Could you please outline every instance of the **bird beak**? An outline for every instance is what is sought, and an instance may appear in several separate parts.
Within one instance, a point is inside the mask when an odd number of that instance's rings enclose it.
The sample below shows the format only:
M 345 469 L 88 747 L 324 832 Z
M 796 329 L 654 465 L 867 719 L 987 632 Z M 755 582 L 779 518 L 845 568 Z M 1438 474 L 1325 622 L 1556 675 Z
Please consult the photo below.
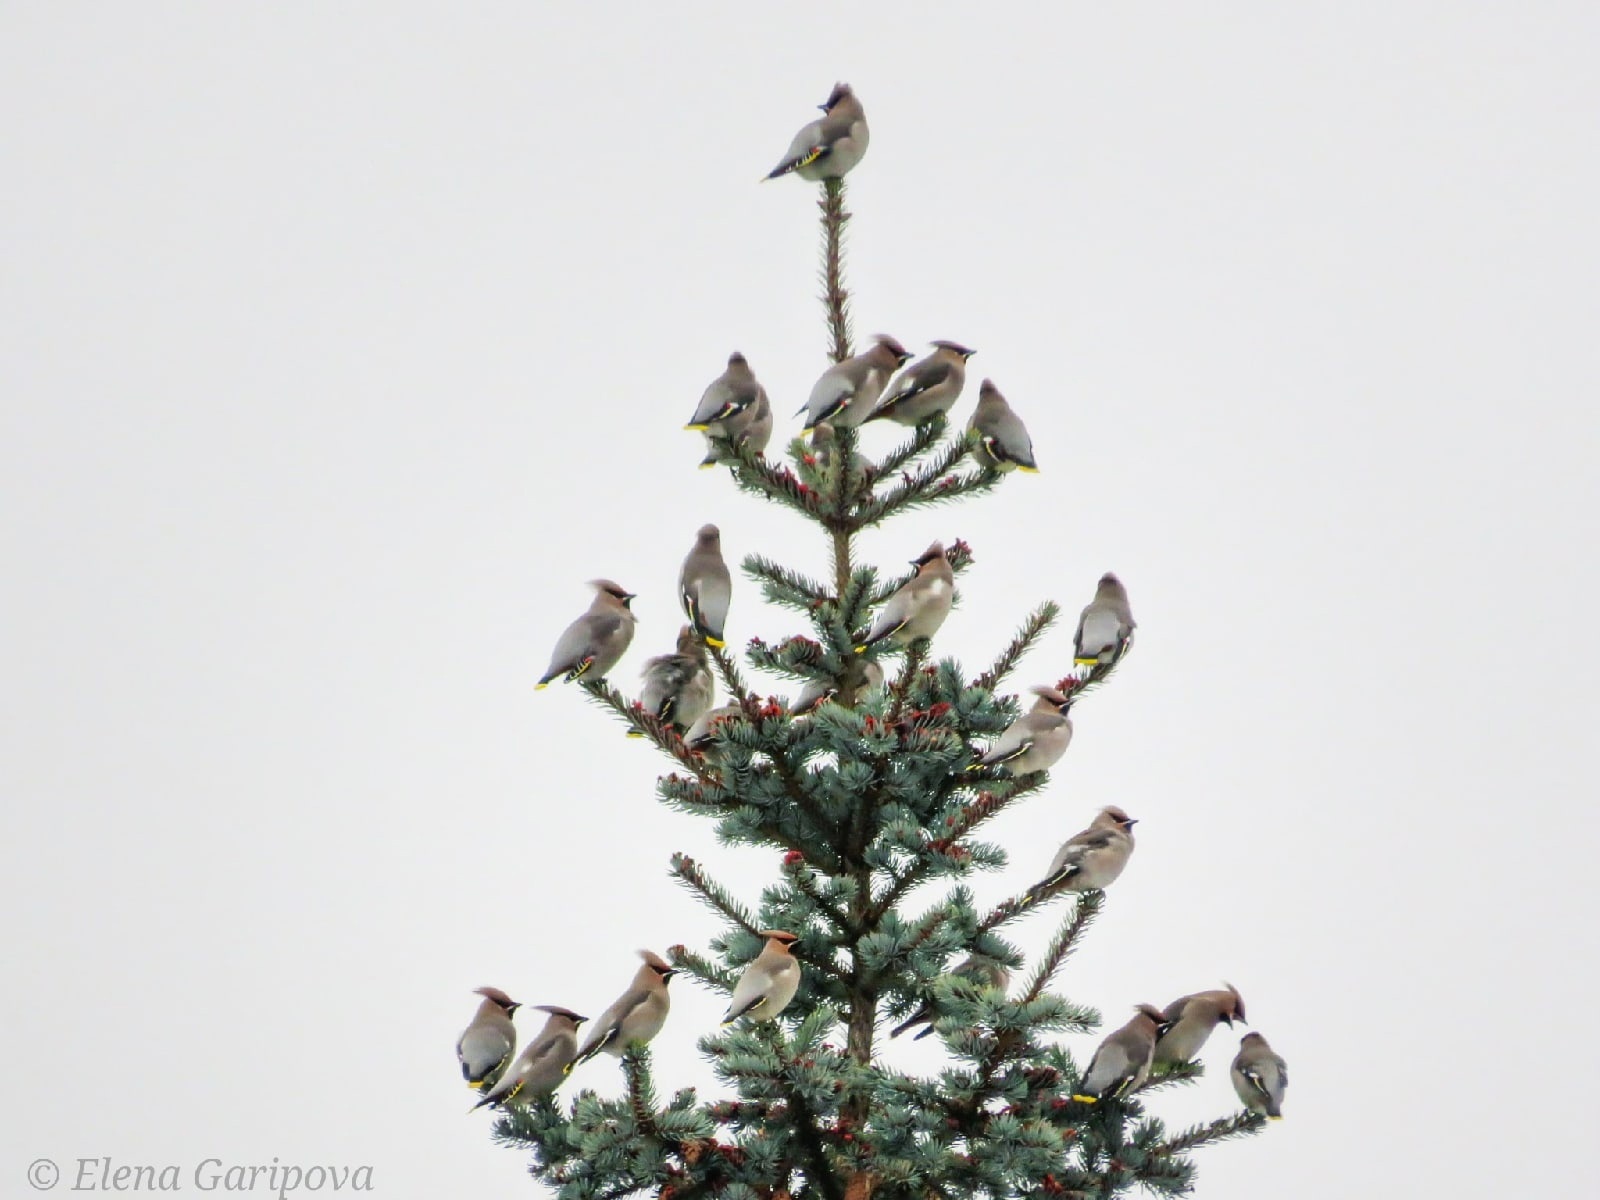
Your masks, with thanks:
M 676 969 L 672 969 L 661 973 L 661 979 L 665 982 L 680 972 Z
M 1229 1026 L 1230 1030 L 1234 1025 L 1234 1019 L 1231 1015 L 1223 1014 L 1221 1019 Z
M 1128 818 L 1125 823 L 1126 825 L 1130 827 L 1139 823 L 1139 819 Z
M 819 110 L 825 112 L 829 111 L 829 106 L 825 103 L 817 105 Z

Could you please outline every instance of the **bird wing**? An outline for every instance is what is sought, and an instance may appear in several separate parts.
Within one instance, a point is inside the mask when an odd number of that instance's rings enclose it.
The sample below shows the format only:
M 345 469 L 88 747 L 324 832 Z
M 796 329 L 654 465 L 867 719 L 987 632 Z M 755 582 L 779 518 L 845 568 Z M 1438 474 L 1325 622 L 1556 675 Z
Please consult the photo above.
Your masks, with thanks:
M 951 364 L 941 359 L 930 359 L 915 365 L 903 375 L 893 393 L 884 397 L 876 407 L 874 415 L 887 415 L 897 405 L 945 381 L 951 374 Z
M 844 123 L 843 129 L 828 136 L 824 129 L 824 122 L 820 120 L 809 123 L 796 134 L 788 150 L 775 168 L 769 173 L 768 178 L 775 178 L 812 163 L 826 153 L 829 144 L 848 132 L 848 123 Z
M 500 1029 L 480 1026 L 468 1029 L 459 1040 L 457 1050 L 464 1077 L 470 1082 L 481 1080 L 503 1065 L 513 1052 L 513 1044 Z

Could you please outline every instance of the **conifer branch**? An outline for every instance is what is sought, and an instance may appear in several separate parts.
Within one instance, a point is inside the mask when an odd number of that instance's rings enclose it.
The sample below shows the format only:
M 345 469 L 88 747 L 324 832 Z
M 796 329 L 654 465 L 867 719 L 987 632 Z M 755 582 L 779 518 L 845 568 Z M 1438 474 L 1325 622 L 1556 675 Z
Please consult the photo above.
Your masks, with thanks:
M 724 889 L 709 878 L 691 857 L 677 852 L 672 858 L 669 873 L 680 881 L 712 909 L 753 936 L 759 937 L 761 932 L 752 915 Z
M 1088 891 L 1079 894 L 1074 910 L 1062 924 L 1021 996 L 1019 1002 L 1028 1002 L 1038 997 L 1075 948 L 1078 937 L 1090 926 L 1102 910 L 1104 899 L 1104 891 Z
M 649 1073 L 650 1056 L 647 1048 L 637 1044 L 625 1048 L 622 1057 L 622 1065 L 627 1087 L 628 1104 L 637 1128 L 648 1137 L 670 1144 L 676 1144 L 676 1140 L 663 1135 L 655 1120 L 655 1096 Z
M 810 866 L 801 862 L 786 865 L 785 870 L 798 890 L 809 899 L 839 932 L 852 941 L 859 937 L 861 932 L 849 918 L 838 910 L 834 903 L 825 897 L 818 887 Z
M 827 601 L 829 597 L 824 585 L 799 572 L 795 571 L 761 555 L 751 553 L 743 561 L 742 568 L 747 576 L 762 584 L 763 597 L 770 602 L 809 613 Z
M 735 662 L 725 647 L 708 646 L 709 653 L 716 665 L 724 686 L 734 700 L 743 710 L 747 719 L 753 723 L 759 720 L 761 702 L 749 691 Z
M 1215 1120 L 1207 1124 L 1197 1125 L 1167 1140 L 1155 1148 L 1152 1153 L 1167 1156 L 1184 1152 L 1202 1146 L 1257 1133 L 1267 1124 L 1267 1117 L 1248 1111 L 1240 1111 L 1232 1116 Z
M 851 356 L 851 333 L 848 303 L 849 295 L 842 282 L 844 229 L 851 215 L 844 207 L 844 181 L 840 178 L 831 178 L 824 181 L 823 193 L 819 201 L 823 230 L 822 278 L 824 289 L 823 299 L 830 342 L 830 356 L 834 362 L 841 362 Z
M 675 727 L 647 712 L 635 702 L 631 702 L 606 681 L 580 681 L 580 685 L 591 699 L 626 723 L 632 732 L 651 742 L 688 771 L 702 784 L 715 787 L 719 782 L 708 772 L 705 760 L 688 749 Z
M 973 686 L 991 691 L 1010 674 L 1022 657 L 1039 637 L 1050 628 L 1059 616 L 1060 608 L 1054 601 L 1044 601 L 1027 619 L 1017 634 L 988 670 L 978 677 Z
M 968 451 L 963 441 L 946 442 L 934 456 L 911 471 L 902 474 L 901 480 L 886 492 L 867 499 L 858 507 L 853 526 L 858 529 L 878 524 L 897 512 L 908 508 L 946 501 L 967 495 L 992 490 L 1004 478 L 999 473 L 981 470 L 973 473 L 952 473 Z
M 938 443 L 946 426 L 944 418 L 940 417 L 935 420 L 918 425 L 908 439 L 894 448 L 875 464 L 871 464 L 866 468 L 868 479 L 874 481 L 887 478 L 902 470 L 908 463 L 926 453 Z
M 667 956 L 672 964 L 714 990 L 724 995 L 730 994 L 736 982 L 734 974 L 715 965 L 703 956 L 689 950 L 685 946 L 677 945 L 669 948 Z

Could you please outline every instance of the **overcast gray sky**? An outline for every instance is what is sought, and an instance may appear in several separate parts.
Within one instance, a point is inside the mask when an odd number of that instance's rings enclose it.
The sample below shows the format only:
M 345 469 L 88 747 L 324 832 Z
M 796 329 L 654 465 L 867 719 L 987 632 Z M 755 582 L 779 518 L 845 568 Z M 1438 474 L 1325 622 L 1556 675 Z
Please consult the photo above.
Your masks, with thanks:
M 717 923 L 664 876 L 669 852 L 684 848 L 753 900 L 776 856 L 718 848 L 709 828 L 652 800 L 662 760 L 568 690 L 532 691 L 554 639 L 602 573 L 639 592 L 640 633 L 617 681 L 672 643 L 675 569 L 700 522 L 719 521 L 730 558 L 759 549 L 820 571 L 825 547 L 794 518 L 737 493 L 680 427 L 731 349 L 744 350 L 774 398 L 782 439 L 823 361 L 812 186 L 756 183 L 838 78 L 854 83 L 872 119 L 872 149 L 850 182 L 856 330 L 974 345 L 973 377 L 993 376 L 1031 427 L 1043 470 L 977 502 L 908 517 L 865 543 L 878 562 L 900 563 L 935 537 L 968 539 L 978 562 L 936 648 L 978 667 L 1039 598 L 1081 607 L 1104 569 L 1122 574 L 1140 622 L 1140 646 L 1114 684 L 1079 708 L 1076 739 L 1046 794 L 993 826 L 1013 865 L 975 882 L 982 901 L 1017 889 L 1105 802 L 1141 817 L 1139 849 L 1062 988 L 1111 1014 L 1231 979 L 1293 1070 L 1285 1123 L 1199 1156 L 1201 1197 L 1574 1195 L 1588 1188 L 1593 936 L 1597 173 L 1597 10 L 1590 4 L 704 5 L 8 3 L 0 6 L 0 548 L 0 889 L 7 915 L 0 1190 L 21 1196 L 28 1161 L 369 1163 L 382 1196 L 535 1196 L 522 1154 L 495 1147 L 460 1083 L 451 1048 L 482 984 L 594 1013 L 631 975 L 635 948 L 704 943 Z M 663 1087 L 710 1080 L 692 1047 L 722 1001 L 680 980 L 658 1058 Z M 1209 1079 L 1154 1106 L 1175 1123 L 1231 1112 L 1226 1030 L 1206 1050 Z M 792 628 L 741 582 L 730 626 L 735 641 Z M 1070 621 L 1018 673 L 1017 686 L 1059 678 L 1070 657 Z M 567 1085 L 621 1089 L 609 1059 Z M 889 1062 L 933 1066 L 938 1050 L 893 1045 Z M 1040 916 L 1020 930 L 1035 951 L 1054 925 Z

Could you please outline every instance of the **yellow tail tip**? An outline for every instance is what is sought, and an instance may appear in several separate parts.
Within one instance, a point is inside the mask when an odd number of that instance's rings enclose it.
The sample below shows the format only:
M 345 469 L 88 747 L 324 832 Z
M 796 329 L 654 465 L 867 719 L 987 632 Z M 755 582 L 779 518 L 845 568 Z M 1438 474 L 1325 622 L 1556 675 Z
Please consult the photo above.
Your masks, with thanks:
M 1084 666 L 1091 666 L 1098 665 L 1098 657 L 1084 658 L 1074 658 L 1075 665 Z
M 1078 1102 L 1092 1105 L 1098 1103 L 1098 1098 L 1090 1096 L 1078 1094 L 1073 1094 L 1071 1099 Z
M 627 738 L 642 739 L 646 736 L 643 732 L 636 730 L 631 730 L 626 733 Z
M 699 469 L 702 470 L 711 469 L 720 464 L 716 461 L 704 461 L 699 464 Z
M 1268 1118 L 1269 1121 L 1280 1121 L 1284 1119 L 1281 1114 L 1277 1115 L 1269 1115 Z
M 1017 469 L 1022 472 L 1027 473 L 1039 473 L 1039 469 L 1036 467 L 1017 464 Z
M 480 1080 L 478 1081 L 468 1081 L 467 1085 L 470 1089 L 477 1090 L 484 1088 L 484 1081 Z
M 713 637 L 707 634 L 704 639 L 709 646 L 720 649 L 725 647 L 726 644 L 724 640 Z
M 809 426 L 802 429 L 801 434 L 802 437 L 810 436 L 813 432 L 814 426 Z
M 687 424 L 682 428 L 686 431 L 703 432 L 708 429 L 708 424 Z
M 542 690 L 546 689 L 549 685 L 545 682 L 540 682 L 535 685 L 535 690 Z
M 854 653 L 859 654 L 864 653 L 867 647 L 865 644 L 854 647 Z

